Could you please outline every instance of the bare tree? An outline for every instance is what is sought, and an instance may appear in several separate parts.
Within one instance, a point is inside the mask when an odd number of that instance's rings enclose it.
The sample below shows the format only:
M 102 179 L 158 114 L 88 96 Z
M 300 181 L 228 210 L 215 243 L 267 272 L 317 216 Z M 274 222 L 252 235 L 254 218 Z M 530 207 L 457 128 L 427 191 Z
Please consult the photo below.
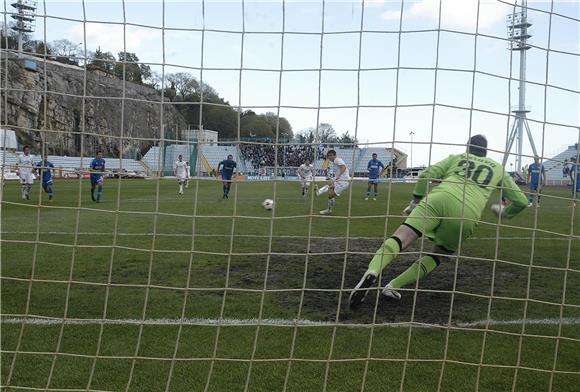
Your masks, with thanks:
M 70 41 L 66 39 L 61 39 L 53 41 L 49 44 L 49 48 L 52 54 L 56 57 L 57 61 L 72 64 L 79 64 L 77 59 L 80 55 L 80 44 L 75 44 Z

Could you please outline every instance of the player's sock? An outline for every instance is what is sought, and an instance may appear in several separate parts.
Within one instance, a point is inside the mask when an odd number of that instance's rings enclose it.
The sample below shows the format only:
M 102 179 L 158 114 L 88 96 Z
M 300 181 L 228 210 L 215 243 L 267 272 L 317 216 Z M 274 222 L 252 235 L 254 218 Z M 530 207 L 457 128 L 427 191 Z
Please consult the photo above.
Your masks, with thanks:
M 378 192 L 374 192 L 374 198 L 376 199 L 378 195 Z
M 382 247 L 378 249 L 368 266 L 368 272 L 372 273 L 378 276 L 383 269 L 400 253 L 402 244 L 398 237 L 393 236 L 386 240 Z
M 406 270 L 398 276 L 389 282 L 389 287 L 396 289 L 403 287 L 416 282 L 417 279 L 421 279 L 428 275 L 432 271 L 439 265 L 439 260 L 437 256 L 433 255 L 425 255 L 416 261 Z
M 530 194 L 529 199 L 529 203 L 532 204 L 533 202 L 533 194 Z
M 336 202 L 335 198 L 330 198 L 332 199 L 328 199 L 328 210 L 331 211 L 332 211 L 333 207 L 335 206 Z
M 102 191 L 102 189 L 97 189 L 96 201 L 99 202 L 101 197 Z
M 302 196 L 306 195 L 305 194 L 305 188 L 302 188 Z
M 368 189 L 366 196 L 367 198 L 371 196 L 370 195 L 371 191 L 369 190 Z
M 541 196 L 538 194 L 537 199 L 537 203 L 539 206 L 540 202 Z
M 28 184 L 26 187 L 26 196 L 28 200 L 31 192 L 32 185 Z
M 23 185 L 21 187 L 21 195 L 22 199 L 25 199 L 26 197 L 26 187 L 27 186 Z
M 179 187 L 179 192 L 182 193 L 183 193 L 183 184 L 180 184 Z

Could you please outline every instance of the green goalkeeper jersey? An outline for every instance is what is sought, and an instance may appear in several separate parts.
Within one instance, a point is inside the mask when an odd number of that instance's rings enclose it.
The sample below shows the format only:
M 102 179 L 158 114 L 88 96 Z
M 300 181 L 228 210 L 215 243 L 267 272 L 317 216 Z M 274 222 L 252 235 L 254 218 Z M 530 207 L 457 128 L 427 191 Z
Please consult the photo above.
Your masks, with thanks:
M 441 184 L 432 189 L 430 193 L 445 193 L 449 195 L 450 199 L 465 204 L 465 216 L 471 215 L 479 219 L 494 189 L 503 187 L 503 196 L 512 202 L 504 211 L 503 217 L 511 218 L 527 207 L 527 198 L 515 183 L 509 174 L 504 171 L 502 165 L 487 157 L 481 157 L 471 154 L 466 153 L 452 156 L 431 166 L 420 174 L 418 182 L 415 187 L 414 195 L 420 199 L 426 195 L 429 182 L 433 180 L 441 180 Z

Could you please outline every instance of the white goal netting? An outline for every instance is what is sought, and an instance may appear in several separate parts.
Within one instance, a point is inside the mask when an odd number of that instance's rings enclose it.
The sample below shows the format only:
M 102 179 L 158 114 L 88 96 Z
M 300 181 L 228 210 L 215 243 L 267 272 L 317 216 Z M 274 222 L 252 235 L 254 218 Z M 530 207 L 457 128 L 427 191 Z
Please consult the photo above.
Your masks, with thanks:
M 1 389 L 6 390 L 110 391 L 424 391 L 574 391 L 580 383 L 580 209 L 580 118 L 580 5 L 570 1 L 435 0 L 397 1 L 90 1 L 15 0 L 2 5 L 0 105 L 0 243 Z M 505 201 L 505 190 L 497 185 L 471 236 L 462 235 L 473 223 L 467 171 L 464 167 L 458 251 L 443 256 L 424 235 L 403 251 L 382 272 L 359 308 L 349 307 L 349 296 L 376 252 L 405 220 L 402 212 L 412 198 L 419 174 L 450 155 L 466 153 L 468 140 L 479 133 L 488 137 L 488 156 L 505 169 L 524 192 L 530 206 L 512 219 L 495 217 L 488 206 Z M 397 302 L 382 296 L 382 288 L 416 261 L 435 252 L 442 262 L 431 272 L 417 268 L 420 279 L 401 288 Z M 331 202 L 316 191 L 336 178 L 345 189 Z M 325 159 L 332 149 L 348 168 L 351 177 L 341 182 L 340 167 Z M 381 163 L 376 179 L 368 178 L 374 154 Z M 312 164 L 313 178 L 300 178 L 306 160 Z M 433 177 L 430 190 L 441 181 Z

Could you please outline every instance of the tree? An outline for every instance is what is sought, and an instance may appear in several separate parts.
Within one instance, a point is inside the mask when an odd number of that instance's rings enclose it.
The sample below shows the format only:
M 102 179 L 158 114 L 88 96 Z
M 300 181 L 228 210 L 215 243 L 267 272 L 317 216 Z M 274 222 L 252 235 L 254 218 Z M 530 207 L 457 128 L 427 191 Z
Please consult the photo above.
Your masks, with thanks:
M 116 60 L 113 54 L 109 52 L 101 52 L 100 47 L 94 52 L 89 53 L 89 63 L 105 71 L 112 73 L 115 67 Z
M 350 135 L 348 131 L 345 131 L 338 139 L 338 143 L 339 143 L 345 148 L 354 148 L 358 146 L 358 140 L 354 137 Z
M 56 60 L 65 64 L 78 65 L 78 59 L 77 59 L 80 55 L 80 51 L 79 44 L 75 44 L 70 41 L 66 39 L 59 39 L 61 40 L 56 40 L 49 43 L 49 48 Z
M 172 85 L 176 90 L 176 92 L 184 98 L 195 93 L 195 92 L 199 91 L 200 85 L 198 81 L 191 74 L 183 72 L 178 72 L 180 73 L 168 74 L 166 77 L 167 79 Z
M 300 143 L 309 143 L 311 144 L 315 142 L 315 137 L 314 133 L 313 128 L 308 128 L 299 132 L 297 136 L 297 141 Z
M 328 123 L 320 123 L 317 130 L 316 129 L 315 135 L 318 140 L 323 143 L 333 143 L 337 142 L 338 138 L 337 137 L 336 132 L 332 125 Z
M 263 116 L 270 126 L 271 130 L 271 133 L 275 136 L 278 129 L 278 135 L 280 139 L 291 140 L 293 136 L 292 128 L 288 120 L 283 117 L 278 117 L 274 112 L 268 112 L 260 116 Z
M 275 136 L 272 132 L 271 126 L 268 122 L 264 116 L 257 115 L 253 116 L 244 116 L 241 120 L 241 124 L 240 124 L 242 136 L 253 137 L 269 137 L 271 138 Z
M 118 61 L 115 65 L 113 71 L 115 75 L 121 79 L 124 79 L 131 82 L 142 84 L 144 79 L 149 79 L 152 75 L 150 67 L 147 65 L 139 63 L 139 59 L 135 53 L 125 52 L 118 52 Z
M 161 88 L 162 82 L 162 77 L 160 73 L 153 71 L 147 81 L 149 85 L 153 88 L 157 90 Z

